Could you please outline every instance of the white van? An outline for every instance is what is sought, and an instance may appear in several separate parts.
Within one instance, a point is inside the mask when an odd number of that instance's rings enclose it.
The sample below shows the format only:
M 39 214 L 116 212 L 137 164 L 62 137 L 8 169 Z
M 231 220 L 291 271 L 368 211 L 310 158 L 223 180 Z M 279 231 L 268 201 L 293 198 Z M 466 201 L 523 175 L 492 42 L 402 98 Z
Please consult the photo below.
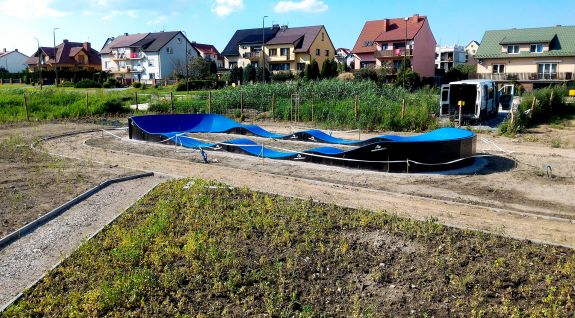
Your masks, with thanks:
M 461 111 L 462 119 L 469 120 L 481 120 L 498 115 L 499 101 L 496 82 L 492 80 L 463 80 L 461 81 L 452 82 L 441 87 L 440 112 L 440 116 L 458 118 L 459 114 L 459 104 L 462 103 Z

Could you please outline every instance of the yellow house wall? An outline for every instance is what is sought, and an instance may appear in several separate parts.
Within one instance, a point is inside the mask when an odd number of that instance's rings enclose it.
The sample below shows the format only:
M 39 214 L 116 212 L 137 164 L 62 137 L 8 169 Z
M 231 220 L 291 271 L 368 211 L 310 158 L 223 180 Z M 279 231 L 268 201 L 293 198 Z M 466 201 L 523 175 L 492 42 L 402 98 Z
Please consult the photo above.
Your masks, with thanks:
M 323 26 L 322 28 L 316 37 L 310 48 L 309 54 L 310 54 L 312 58 L 316 60 L 319 66 L 321 71 L 324 60 L 328 59 L 333 60 L 335 57 L 335 48 L 327 32 Z M 320 49 L 320 56 L 316 55 L 316 49 Z M 329 50 L 329 55 L 325 57 L 325 50 Z M 324 39 L 322 42 L 322 32 L 324 35 Z

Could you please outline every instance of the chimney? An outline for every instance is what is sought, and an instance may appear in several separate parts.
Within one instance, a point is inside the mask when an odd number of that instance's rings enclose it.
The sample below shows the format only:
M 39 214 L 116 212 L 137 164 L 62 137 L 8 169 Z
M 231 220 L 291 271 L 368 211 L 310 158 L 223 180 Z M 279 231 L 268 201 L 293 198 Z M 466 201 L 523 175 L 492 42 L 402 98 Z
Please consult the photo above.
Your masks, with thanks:
M 3 48 L 3 53 L 6 53 L 7 51 L 7 49 L 5 48 Z
M 16 52 L 18 52 L 18 49 L 13 50 Z
M 91 43 L 89 42 L 84 42 L 83 44 L 83 48 L 87 51 L 89 52 L 91 48 Z
M 124 36 L 128 36 L 128 35 L 127 31 L 125 34 L 124 32 Z
M 282 31 L 284 31 L 288 29 L 288 26 L 286 25 L 282 25 L 280 29 Z
M 411 22 L 414 23 L 418 23 L 419 21 L 419 14 L 414 14 L 411 18 Z
M 274 24 L 273 23 L 272 28 L 279 28 L 280 27 L 279 24 Z
M 390 20 L 386 18 L 385 20 L 384 18 L 384 28 L 383 28 L 384 30 L 382 31 L 387 32 L 389 30 L 390 24 Z
M 64 43 L 68 43 L 69 42 L 68 39 L 64 39 L 63 42 Z

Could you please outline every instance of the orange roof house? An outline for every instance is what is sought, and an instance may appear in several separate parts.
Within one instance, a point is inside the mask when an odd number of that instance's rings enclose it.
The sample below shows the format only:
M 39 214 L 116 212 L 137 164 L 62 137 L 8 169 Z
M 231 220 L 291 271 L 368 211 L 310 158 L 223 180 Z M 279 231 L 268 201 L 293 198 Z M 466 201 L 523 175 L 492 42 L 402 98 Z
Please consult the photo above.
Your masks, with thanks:
M 385 67 L 389 69 L 392 73 L 396 72 L 404 58 L 410 61 L 414 71 L 418 73 L 423 77 L 431 77 L 435 75 L 435 52 L 436 42 L 429 25 L 427 17 L 416 14 L 408 18 L 401 18 L 367 21 L 356 42 L 352 52 L 355 57 L 355 69 L 375 67 L 376 68 Z

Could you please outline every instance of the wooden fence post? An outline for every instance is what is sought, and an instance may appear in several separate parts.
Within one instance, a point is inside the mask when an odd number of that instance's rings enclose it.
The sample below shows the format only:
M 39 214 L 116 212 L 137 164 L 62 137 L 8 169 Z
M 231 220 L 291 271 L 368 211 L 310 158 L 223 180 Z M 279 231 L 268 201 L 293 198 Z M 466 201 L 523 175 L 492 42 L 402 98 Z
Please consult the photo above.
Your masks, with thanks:
M 312 99 L 311 114 L 312 124 L 314 121 L 314 107 L 315 101 L 315 97 L 312 93 Z
M 139 107 L 138 102 L 138 95 L 136 91 L 135 95 L 135 99 L 136 107 L 135 109 L 137 112 Z
M 26 93 L 23 94 L 24 101 L 24 105 L 26 116 L 27 121 L 29 121 L 29 114 L 28 107 L 28 103 L 26 95 Z
M 173 113 L 174 106 L 173 93 L 174 92 L 170 92 L 170 113 Z
M 240 92 L 240 114 L 243 114 L 243 92 Z
M 88 92 L 86 92 L 85 102 L 86 112 L 86 116 L 88 116 L 89 112 L 89 99 Z
M 533 99 L 530 112 L 529 115 L 530 119 L 531 118 L 533 117 L 533 113 L 535 109 L 536 103 L 536 98 L 534 95 Z M 512 107 L 511 108 L 512 110 Z
M 211 91 L 209 91 L 208 94 L 208 113 L 211 113 L 211 109 L 212 95 Z
M 356 120 L 357 120 L 358 110 L 358 95 L 355 95 L 354 104 L 354 112 Z
M 402 100 L 401 116 L 401 120 L 405 119 L 404 118 L 405 113 L 406 109 L 406 103 L 405 96 Z
M 276 96 L 274 92 L 272 95 L 272 105 L 271 109 L 272 115 L 272 120 L 275 120 L 275 110 Z

